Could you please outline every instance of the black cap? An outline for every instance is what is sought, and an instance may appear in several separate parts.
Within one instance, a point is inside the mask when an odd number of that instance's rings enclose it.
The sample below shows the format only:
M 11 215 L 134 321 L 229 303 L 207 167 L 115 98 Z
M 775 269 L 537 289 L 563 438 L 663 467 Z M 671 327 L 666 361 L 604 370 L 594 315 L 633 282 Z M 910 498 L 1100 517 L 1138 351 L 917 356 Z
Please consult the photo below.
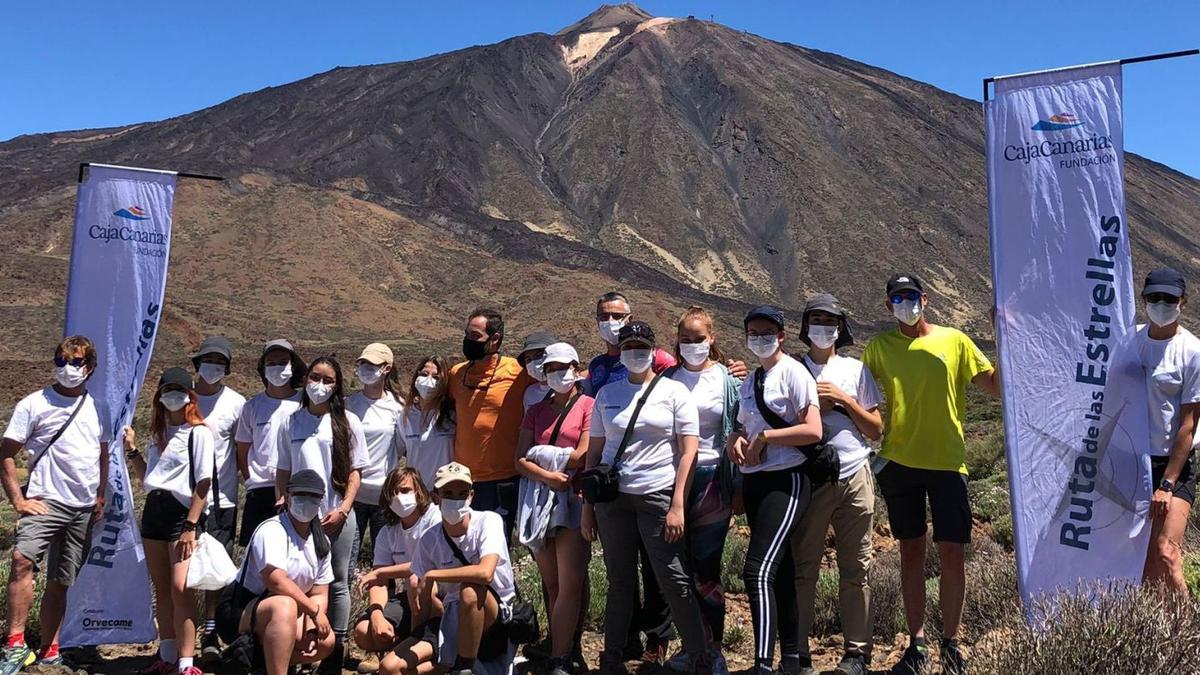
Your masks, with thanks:
M 201 357 L 210 354 L 217 354 L 225 357 L 228 373 L 228 366 L 232 360 L 232 346 L 227 338 L 220 336 L 209 336 L 204 339 L 192 359 L 194 367 L 199 367 Z
M 1155 293 L 1163 293 L 1178 297 L 1186 295 L 1186 284 L 1183 275 L 1179 272 L 1171 268 L 1161 268 L 1153 271 L 1147 275 L 1142 293 L 1143 296 Z
M 823 311 L 838 317 L 838 336 L 834 345 L 834 350 L 853 344 L 854 340 L 848 322 L 848 315 L 836 297 L 828 293 L 819 293 L 812 296 L 806 304 L 802 318 L 800 332 L 800 340 L 811 347 L 811 343 L 808 337 L 809 314 L 814 311 Z
M 772 322 L 781 330 L 785 327 L 785 320 L 782 311 L 775 307 L 768 305 L 763 305 L 753 309 L 745 316 L 743 323 L 744 327 L 748 325 L 753 319 L 765 319 Z
M 548 331 L 544 330 L 538 330 L 526 337 L 520 354 L 517 360 L 523 365 L 525 365 L 525 353 L 530 351 L 543 350 L 550 345 L 558 342 L 554 335 Z
M 909 290 L 918 292 L 923 294 L 924 290 L 921 282 L 919 278 L 912 274 L 898 274 L 889 279 L 886 286 L 886 292 L 889 296 L 897 292 Z
M 628 342 L 636 341 L 646 343 L 652 347 L 656 346 L 656 340 L 654 332 L 650 325 L 641 321 L 630 321 L 620 329 L 618 336 L 618 346 L 621 346 Z
M 303 469 L 290 475 L 287 485 L 288 494 L 303 493 L 309 493 L 324 496 L 326 487 L 325 482 L 317 472 L 311 469 Z
M 178 386 L 188 391 L 194 390 L 194 385 L 191 374 L 186 369 L 178 367 L 172 367 L 165 370 L 162 374 L 159 381 L 158 386 L 160 390 L 166 386 L 171 385 Z

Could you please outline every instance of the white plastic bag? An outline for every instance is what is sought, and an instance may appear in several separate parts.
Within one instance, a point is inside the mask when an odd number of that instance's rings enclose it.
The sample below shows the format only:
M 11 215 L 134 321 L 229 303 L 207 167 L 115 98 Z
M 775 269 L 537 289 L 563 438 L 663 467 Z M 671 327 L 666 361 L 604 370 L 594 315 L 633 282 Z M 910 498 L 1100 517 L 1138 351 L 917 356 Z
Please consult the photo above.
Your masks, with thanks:
M 197 539 L 196 546 L 189 560 L 187 587 L 191 589 L 214 591 L 223 589 L 234 581 L 238 570 L 221 543 L 209 534 L 203 532 Z

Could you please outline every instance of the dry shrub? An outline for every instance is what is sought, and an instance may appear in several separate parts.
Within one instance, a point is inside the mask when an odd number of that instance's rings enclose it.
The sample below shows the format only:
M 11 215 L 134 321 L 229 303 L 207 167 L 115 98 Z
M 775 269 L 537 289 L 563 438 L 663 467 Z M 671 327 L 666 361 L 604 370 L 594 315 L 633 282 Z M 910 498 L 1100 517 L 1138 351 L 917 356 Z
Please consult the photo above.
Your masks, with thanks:
M 1056 608 L 1045 614 L 1051 617 L 1040 632 L 1019 622 L 986 649 L 977 650 L 976 669 L 981 672 L 1021 673 L 1200 673 L 1200 602 L 1154 588 L 1136 589 L 1116 589 L 1099 592 L 1094 602 L 1083 594 L 1062 595 Z
M 876 555 L 870 573 L 871 598 L 873 617 L 874 636 L 890 641 L 897 634 L 907 630 L 904 615 L 901 588 L 900 561 L 897 551 L 888 551 Z
M 820 571 L 816 585 L 813 611 L 813 620 L 812 631 L 814 635 L 821 636 L 835 635 L 841 633 L 842 629 L 840 621 L 839 594 L 839 572 L 835 569 L 825 569 Z M 802 613 L 808 608 L 801 608 Z

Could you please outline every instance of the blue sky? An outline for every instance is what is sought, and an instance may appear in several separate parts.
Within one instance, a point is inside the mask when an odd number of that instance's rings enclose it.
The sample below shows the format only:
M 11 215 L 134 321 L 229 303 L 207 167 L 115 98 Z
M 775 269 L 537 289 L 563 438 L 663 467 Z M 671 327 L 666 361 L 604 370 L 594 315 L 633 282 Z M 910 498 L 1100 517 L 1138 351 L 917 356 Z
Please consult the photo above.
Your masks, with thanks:
M 436 1 L 268 2 L 212 0 L 199 2 L 8 2 L 0 28 L 0 139 L 38 132 L 129 124 L 187 113 L 246 92 L 285 83 L 338 66 L 408 60 L 532 32 L 554 32 L 594 10 L 600 3 L 565 0 L 497 2 Z M 979 100 L 984 76 L 1200 47 L 1200 1 L 1153 2 L 984 0 L 908 2 L 732 2 L 648 0 L 640 5 L 654 15 L 706 17 L 765 37 L 834 52 Z M 1200 56 L 1129 67 L 1125 69 L 1126 148 L 1200 178 Z

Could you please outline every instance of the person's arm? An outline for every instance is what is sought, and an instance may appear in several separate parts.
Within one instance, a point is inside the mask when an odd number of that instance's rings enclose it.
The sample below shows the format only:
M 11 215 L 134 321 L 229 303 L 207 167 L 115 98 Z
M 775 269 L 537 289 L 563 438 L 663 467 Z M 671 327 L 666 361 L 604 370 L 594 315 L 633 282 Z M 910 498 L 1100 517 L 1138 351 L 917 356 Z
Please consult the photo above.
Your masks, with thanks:
M 1180 411 L 1180 421 L 1178 429 L 1173 440 L 1167 465 L 1164 471 L 1163 480 L 1170 481 L 1173 485 L 1177 481 L 1185 466 L 1192 451 L 1197 419 L 1200 415 L 1200 402 L 1182 404 Z M 1153 485 L 1152 515 L 1156 517 L 1164 516 L 1168 513 L 1174 493 L 1159 489 L 1159 485 Z
M 291 598 L 296 602 L 301 614 L 314 619 L 322 612 L 323 608 L 318 599 L 303 592 L 296 583 L 289 578 L 286 571 L 268 564 L 262 571 L 261 575 L 264 581 L 267 591 L 272 595 L 283 595 Z M 328 588 L 325 586 L 313 586 L 314 593 L 319 588 Z
M 93 523 L 97 523 L 102 519 L 106 505 L 106 493 L 108 482 L 110 453 L 108 441 L 100 443 L 99 463 L 99 479 L 97 489 L 96 503 L 93 515 Z
M 211 483 L 211 475 L 207 468 L 213 465 L 214 450 L 213 446 L 214 440 L 206 427 L 195 427 L 192 433 L 197 457 L 195 466 L 190 468 L 195 483 L 186 521 L 192 523 L 201 524 Z M 180 560 L 188 560 L 194 551 L 197 537 L 196 528 L 182 532 L 177 544 Z
M 425 576 L 426 583 L 432 582 L 464 583 L 484 586 L 492 583 L 500 558 L 499 554 L 488 554 L 482 556 L 479 563 L 455 568 L 437 569 L 428 571 Z
M 356 468 L 351 471 L 347 478 L 347 482 L 342 501 L 338 508 L 330 512 L 323 517 L 321 523 L 323 528 L 328 535 L 332 536 L 337 534 L 348 519 L 349 514 L 354 506 L 354 501 L 361 483 L 361 470 Z
M 124 451 L 140 480 L 144 483 L 148 469 L 148 465 L 143 455 L 137 451 L 135 433 L 132 427 L 127 426 L 123 431 L 123 437 L 122 442 Z
M 276 502 L 276 507 L 281 509 L 286 502 L 287 487 L 292 471 L 290 418 L 282 422 L 276 432 L 275 486 Z
M 823 430 L 819 407 L 814 402 L 798 414 L 798 424 L 781 429 L 766 429 L 753 441 L 758 442 L 761 438 L 766 444 L 790 446 L 798 446 L 809 445 L 821 441 Z
M 819 397 L 841 406 L 848 414 L 851 420 L 863 435 L 872 440 L 878 440 L 882 437 L 883 427 L 882 416 L 877 406 L 868 409 L 863 407 L 856 397 L 842 390 L 833 383 L 825 382 L 817 382 Z
M 664 537 L 667 542 L 672 543 L 680 540 L 684 534 L 687 499 L 690 492 L 694 471 L 695 464 L 698 456 L 698 436 L 692 435 L 677 435 L 678 463 L 670 508 L 668 512 L 664 530 Z
M 23 444 L 9 438 L 4 438 L 0 446 L 0 479 L 3 483 L 3 487 L 10 502 L 20 515 L 44 515 L 50 511 L 41 499 L 26 499 L 22 493 L 16 475 L 15 456 L 22 450 Z
M 977 374 L 972 378 L 972 382 L 982 389 L 986 393 L 993 397 L 999 397 L 1001 392 L 999 368 L 997 367 L 991 369 Z
M 585 459 L 590 449 L 590 427 L 593 410 L 587 410 L 585 413 L 578 440 L 576 446 L 571 455 L 566 466 L 569 469 L 579 469 L 584 466 L 586 459 Z

